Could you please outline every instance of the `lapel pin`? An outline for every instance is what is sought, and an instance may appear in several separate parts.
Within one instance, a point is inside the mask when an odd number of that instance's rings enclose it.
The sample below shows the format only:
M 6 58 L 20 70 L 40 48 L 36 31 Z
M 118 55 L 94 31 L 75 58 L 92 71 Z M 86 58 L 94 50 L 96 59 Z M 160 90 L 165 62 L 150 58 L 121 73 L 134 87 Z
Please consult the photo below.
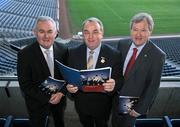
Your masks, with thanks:
M 105 63 L 105 57 L 101 57 L 101 63 Z
M 145 54 L 144 57 L 147 57 L 147 54 Z

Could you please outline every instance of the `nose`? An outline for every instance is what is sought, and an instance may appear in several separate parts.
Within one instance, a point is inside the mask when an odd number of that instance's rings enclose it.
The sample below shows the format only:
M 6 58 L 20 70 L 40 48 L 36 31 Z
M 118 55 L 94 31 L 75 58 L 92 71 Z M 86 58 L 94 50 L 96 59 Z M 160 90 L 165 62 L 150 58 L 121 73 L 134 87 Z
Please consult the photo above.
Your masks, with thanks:
M 47 38 L 48 38 L 48 33 L 44 33 L 44 37 Z
M 136 35 L 139 36 L 141 35 L 141 32 L 142 31 L 138 30 Z
M 89 35 L 89 39 L 92 39 L 93 38 L 93 34 L 91 32 Z

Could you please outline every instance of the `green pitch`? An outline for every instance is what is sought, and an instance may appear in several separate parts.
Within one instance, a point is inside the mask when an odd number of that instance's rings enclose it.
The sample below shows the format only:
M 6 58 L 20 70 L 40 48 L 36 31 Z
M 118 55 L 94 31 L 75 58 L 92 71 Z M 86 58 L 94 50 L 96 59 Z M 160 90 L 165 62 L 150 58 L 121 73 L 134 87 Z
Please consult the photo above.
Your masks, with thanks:
M 81 31 L 81 24 L 83 20 L 89 17 L 97 17 L 102 20 L 104 25 L 105 31 L 105 36 L 109 37 L 112 36 L 128 36 L 129 34 L 129 22 L 132 16 L 137 13 L 140 12 L 145 12 L 149 13 L 153 16 L 155 24 L 155 27 L 153 33 L 154 35 L 167 34 L 176 34 L 180 33 L 180 0 L 67 0 L 67 5 L 69 13 L 70 25 L 71 30 L 73 34 L 75 34 L 79 31 Z

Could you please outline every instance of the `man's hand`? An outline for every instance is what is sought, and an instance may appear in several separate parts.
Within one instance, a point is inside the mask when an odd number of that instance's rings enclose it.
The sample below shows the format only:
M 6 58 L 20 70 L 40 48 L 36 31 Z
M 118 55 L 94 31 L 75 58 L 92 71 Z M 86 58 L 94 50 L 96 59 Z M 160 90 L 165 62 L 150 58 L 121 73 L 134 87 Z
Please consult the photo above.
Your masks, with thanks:
M 52 94 L 50 99 L 49 102 L 49 103 L 54 104 L 58 104 L 59 103 L 61 99 L 64 95 L 63 93 L 57 92 L 56 94 Z
M 105 91 L 110 92 L 114 90 L 115 84 L 115 80 L 114 79 L 110 79 L 105 82 L 107 83 L 103 83 L 104 89 Z
M 69 83 L 66 87 L 69 92 L 72 93 L 76 93 L 78 91 L 78 87 L 76 87 L 70 84 Z
M 138 117 L 142 114 L 140 114 L 134 110 L 131 110 L 129 114 L 129 115 L 134 117 Z

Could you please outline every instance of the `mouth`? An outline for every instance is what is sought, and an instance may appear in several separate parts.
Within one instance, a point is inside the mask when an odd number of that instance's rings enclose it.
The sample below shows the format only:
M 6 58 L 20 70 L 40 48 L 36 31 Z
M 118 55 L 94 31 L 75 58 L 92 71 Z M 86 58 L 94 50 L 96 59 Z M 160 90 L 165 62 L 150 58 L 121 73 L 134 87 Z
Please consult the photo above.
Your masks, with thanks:
M 44 40 L 42 41 L 44 42 L 48 42 L 50 41 L 46 39 Z
M 141 41 L 143 39 L 141 38 L 137 37 L 139 38 L 135 38 L 136 40 Z
M 93 40 L 88 40 L 89 43 L 93 43 L 95 41 Z

